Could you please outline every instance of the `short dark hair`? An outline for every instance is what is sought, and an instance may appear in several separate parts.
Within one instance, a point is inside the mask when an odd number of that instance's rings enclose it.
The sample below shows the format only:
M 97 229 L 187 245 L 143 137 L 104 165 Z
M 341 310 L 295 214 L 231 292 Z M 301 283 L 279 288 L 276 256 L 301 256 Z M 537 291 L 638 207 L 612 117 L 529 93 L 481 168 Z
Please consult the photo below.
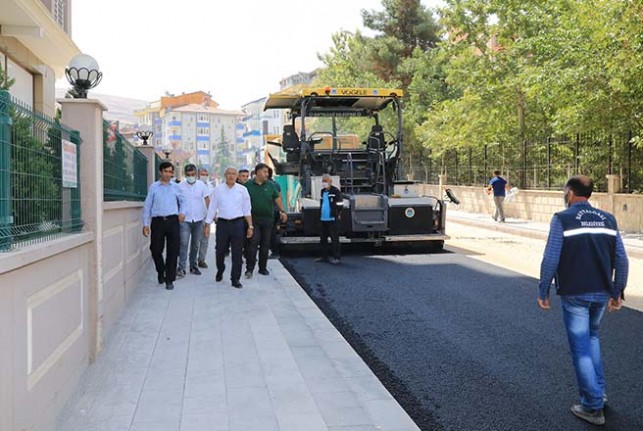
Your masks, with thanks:
M 272 179 L 274 174 L 274 172 L 272 168 L 270 167 L 268 167 L 269 173 L 269 179 Z
M 184 169 L 185 174 L 186 173 L 191 172 L 196 172 L 197 170 L 196 166 L 193 164 L 187 164 Z
M 174 172 L 174 166 L 171 162 L 167 161 L 164 161 L 159 164 L 159 172 L 161 172 L 167 168 L 171 167 Z
M 263 163 L 258 163 L 255 167 L 254 172 L 255 170 L 255 173 L 259 171 L 259 170 L 266 169 L 270 170 L 270 168 L 267 164 Z
M 244 173 L 250 173 L 250 171 L 246 168 L 242 168 L 238 170 L 238 172 L 239 174 Z
M 497 176 L 501 175 L 501 171 L 497 170 L 495 170 L 494 169 L 493 174 Z
M 584 175 L 577 175 L 568 179 L 564 187 L 569 189 L 573 192 L 575 196 L 581 197 L 590 198 L 593 191 L 593 184 L 592 180 L 588 177 Z

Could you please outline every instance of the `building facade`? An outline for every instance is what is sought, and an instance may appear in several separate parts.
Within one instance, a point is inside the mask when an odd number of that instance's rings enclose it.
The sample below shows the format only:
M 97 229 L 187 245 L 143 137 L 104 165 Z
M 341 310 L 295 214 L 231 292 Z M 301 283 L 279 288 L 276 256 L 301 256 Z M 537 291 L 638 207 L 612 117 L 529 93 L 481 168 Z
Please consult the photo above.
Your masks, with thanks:
M 0 68 L 5 81 L 0 83 L 0 87 L 8 87 L 12 96 L 26 106 L 53 117 L 56 109 L 55 92 L 55 81 L 64 75 L 64 70 L 72 58 L 80 52 L 71 38 L 71 0 L 2 0 L 0 6 Z
M 145 109 L 135 112 L 140 127 L 144 126 L 150 128 L 154 133 L 150 144 L 154 145 L 159 153 L 169 152 L 169 158 L 174 161 L 179 168 L 189 163 L 212 170 L 215 176 L 220 176 L 225 168 L 230 165 L 237 166 L 241 162 L 238 158 L 238 147 L 242 142 L 240 124 L 243 112 L 220 109 L 218 104 L 213 100 L 210 94 L 203 92 L 195 92 L 176 96 L 166 96 L 157 101 L 150 103 Z
M 282 116 L 280 112 L 276 110 L 264 111 L 266 97 L 247 103 L 241 107 L 245 115 L 243 118 L 243 143 L 240 153 L 240 158 L 245 161 L 245 165 L 252 166 L 263 160 L 262 155 L 265 150 L 266 140 L 266 136 L 270 135 L 281 134 L 283 127 Z

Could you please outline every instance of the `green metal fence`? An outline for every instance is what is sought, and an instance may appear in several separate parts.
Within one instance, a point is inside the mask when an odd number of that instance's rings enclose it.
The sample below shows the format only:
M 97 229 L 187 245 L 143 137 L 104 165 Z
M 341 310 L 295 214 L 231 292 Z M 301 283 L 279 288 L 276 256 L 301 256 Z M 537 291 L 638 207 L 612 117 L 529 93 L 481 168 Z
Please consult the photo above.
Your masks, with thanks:
M 82 227 L 80 200 L 80 148 L 81 140 L 79 134 L 61 125 L 59 121 L 36 112 L 27 106 L 13 99 L 7 91 L 0 90 L 0 251 L 10 251 L 19 246 L 40 242 L 68 233 L 81 231 Z
M 144 201 L 147 193 L 147 158 L 120 133 L 114 124 L 104 121 L 104 201 Z

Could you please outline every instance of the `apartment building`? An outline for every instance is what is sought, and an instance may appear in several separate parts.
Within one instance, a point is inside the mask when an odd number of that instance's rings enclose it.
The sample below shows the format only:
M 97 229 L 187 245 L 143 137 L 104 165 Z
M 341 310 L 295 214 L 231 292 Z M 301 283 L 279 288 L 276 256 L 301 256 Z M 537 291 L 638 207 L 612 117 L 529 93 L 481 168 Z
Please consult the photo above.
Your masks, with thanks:
M 4 80 L 0 86 L 7 86 L 8 82 L 13 82 L 9 90 L 12 96 L 31 108 L 51 116 L 55 114 L 56 105 L 55 98 L 55 81 L 64 75 L 64 70 L 72 58 L 80 52 L 71 37 L 72 22 L 71 17 L 71 0 L 2 0 L 0 10 L 0 67 L 3 72 Z

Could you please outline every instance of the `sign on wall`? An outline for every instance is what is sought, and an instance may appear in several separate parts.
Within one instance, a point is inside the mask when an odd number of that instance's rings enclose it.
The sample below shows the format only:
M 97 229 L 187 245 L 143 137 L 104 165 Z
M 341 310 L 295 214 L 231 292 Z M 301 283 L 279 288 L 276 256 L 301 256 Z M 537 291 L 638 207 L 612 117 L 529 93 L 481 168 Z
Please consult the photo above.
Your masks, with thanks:
M 77 166 L 77 146 L 68 140 L 62 139 L 62 177 L 63 187 L 70 188 L 77 188 L 78 184 L 77 175 L 78 171 Z

